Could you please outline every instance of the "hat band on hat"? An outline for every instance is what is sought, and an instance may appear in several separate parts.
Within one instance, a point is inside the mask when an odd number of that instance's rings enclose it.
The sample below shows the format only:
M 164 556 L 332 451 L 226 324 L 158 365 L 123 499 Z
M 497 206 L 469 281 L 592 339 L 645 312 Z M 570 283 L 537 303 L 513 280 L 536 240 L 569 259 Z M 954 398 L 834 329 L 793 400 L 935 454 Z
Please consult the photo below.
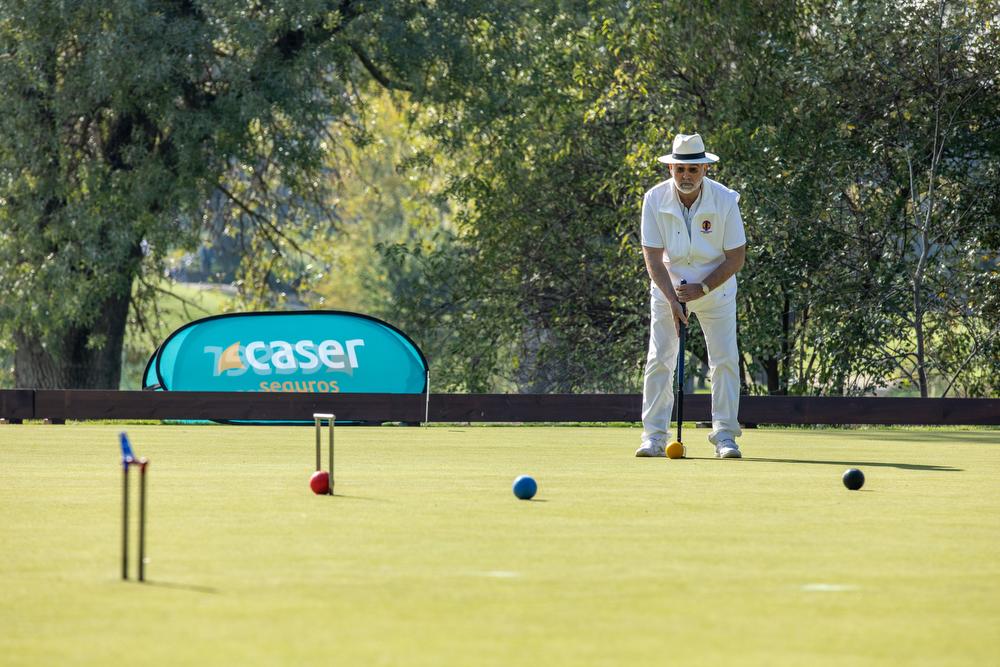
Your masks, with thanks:
M 672 153 L 671 155 L 674 159 L 683 160 L 697 159 L 701 159 L 706 157 L 706 153 L 703 151 L 699 153 L 680 154 L 676 153 Z

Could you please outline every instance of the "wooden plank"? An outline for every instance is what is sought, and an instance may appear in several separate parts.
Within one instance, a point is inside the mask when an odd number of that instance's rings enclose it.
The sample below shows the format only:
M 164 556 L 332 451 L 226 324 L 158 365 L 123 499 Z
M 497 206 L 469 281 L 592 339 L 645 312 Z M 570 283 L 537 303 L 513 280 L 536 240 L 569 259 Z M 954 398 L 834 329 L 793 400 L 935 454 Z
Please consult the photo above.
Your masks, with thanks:
M 973 399 L 842 397 L 763 396 L 754 397 L 743 396 L 740 405 L 740 421 L 762 424 L 832 424 L 963 425 L 1000 425 L 1000 399 Z
M 1000 425 L 1000 399 L 881 398 L 876 397 L 742 396 L 739 417 L 741 423 L 772 424 Z M 473 394 L 461 395 L 431 394 L 430 421 L 562 422 L 641 421 L 641 395 L 507 395 Z M 708 394 L 684 395 L 684 421 L 711 421 L 711 398 Z
M 4 419 L 12 423 L 16 423 L 24 419 L 30 419 L 34 418 L 34 390 L 20 389 L 12 390 L 0 390 L 0 418 Z
M 130 419 L 311 420 L 314 413 L 335 413 L 339 421 L 421 421 L 424 415 L 422 395 L 377 394 L 281 393 L 111 391 L 96 390 L 37 390 L 35 402 L 36 417 L 63 419 Z
M 423 422 L 426 398 L 422 395 L 386 394 L 346 394 L 175 392 L 128 392 L 81 390 L 0 391 L 0 418 L 90 419 L 206 419 L 229 420 L 309 420 L 314 412 L 334 412 L 340 421 L 395 422 Z M 853 397 L 743 396 L 739 416 L 742 423 L 771 424 L 851 424 L 1000 425 L 1000 399 L 941 399 Z M 432 394 L 430 400 L 430 422 L 635 422 L 641 419 L 641 395 L 635 394 L 569 395 L 565 394 Z M 685 421 L 706 421 L 711 419 L 709 394 L 685 395 Z
M 632 422 L 641 421 L 642 395 L 633 394 L 432 394 L 430 402 L 430 421 L 485 422 Z M 684 408 L 686 421 L 710 418 L 710 397 L 703 395 L 685 396 Z
M 504 394 L 432 394 L 430 402 L 430 421 L 461 422 L 551 422 L 574 421 L 637 421 L 641 412 L 641 396 L 635 395 Z

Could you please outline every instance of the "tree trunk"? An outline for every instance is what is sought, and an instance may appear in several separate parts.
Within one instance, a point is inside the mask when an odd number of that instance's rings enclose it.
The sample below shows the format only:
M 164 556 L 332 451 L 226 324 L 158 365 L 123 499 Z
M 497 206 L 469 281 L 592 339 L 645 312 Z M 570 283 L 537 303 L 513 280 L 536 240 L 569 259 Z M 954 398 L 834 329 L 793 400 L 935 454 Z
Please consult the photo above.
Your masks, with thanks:
M 779 362 L 777 358 L 772 357 L 760 360 L 766 373 L 768 394 L 771 395 L 777 395 L 781 393 L 780 384 Z
M 780 365 L 779 386 L 778 393 L 782 395 L 788 395 L 788 384 L 790 373 L 791 354 L 790 350 L 791 346 L 791 335 L 792 337 L 790 314 L 791 304 L 787 292 L 785 292 L 782 314 L 782 338 L 781 342 L 782 356 Z
M 15 384 L 17 388 L 42 389 L 119 389 L 123 345 L 129 305 L 129 290 L 124 293 L 110 297 L 103 303 L 99 314 L 91 324 L 71 327 L 54 336 L 47 344 L 23 332 L 15 332 Z
M 926 357 L 924 337 L 923 316 L 923 305 L 922 303 L 919 283 L 914 290 L 914 311 L 915 324 L 914 328 L 916 348 L 915 352 L 916 358 L 917 375 L 919 391 L 922 398 L 927 398 L 929 394 L 928 382 L 926 370 Z
M 917 264 L 912 281 L 914 330 L 916 349 L 916 368 L 920 395 L 923 399 L 929 396 L 926 369 L 926 361 L 924 327 L 925 304 L 923 298 L 923 277 L 930 250 L 928 228 L 934 205 L 932 180 L 928 196 L 928 211 L 922 224 L 919 228 L 919 252 Z M 935 177 L 932 171 L 931 178 Z
M 750 391 L 750 381 L 747 367 L 746 360 L 741 352 L 738 356 L 740 383 L 740 395 L 749 395 Z

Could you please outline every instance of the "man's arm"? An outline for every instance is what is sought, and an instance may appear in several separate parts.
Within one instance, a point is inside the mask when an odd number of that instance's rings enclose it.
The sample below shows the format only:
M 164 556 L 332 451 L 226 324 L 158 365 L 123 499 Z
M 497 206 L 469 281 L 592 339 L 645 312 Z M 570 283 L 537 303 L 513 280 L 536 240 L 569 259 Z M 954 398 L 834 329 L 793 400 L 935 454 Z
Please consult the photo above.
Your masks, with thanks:
M 687 318 L 682 308 L 663 260 L 664 248 L 642 246 L 647 272 L 653 282 L 667 298 L 674 314 L 675 324 L 679 328 L 678 320 L 687 324 Z
M 722 285 L 744 267 L 746 254 L 746 244 L 730 250 L 724 250 L 725 260 L 702 281 L 711 291 Z M 686 285 L 680 285 L 677 291 L 677 298 L 682 302 L 687 302 L 695 300 L 705 295 L 700 282 Z
M 663 293 L 670 300 L 676 300 L 677 296 L 673 288 L 672 282 L 663 260 L 664 249 L 655 247 L 643 246 L 643 254 L 648 275 L 654 283 Z

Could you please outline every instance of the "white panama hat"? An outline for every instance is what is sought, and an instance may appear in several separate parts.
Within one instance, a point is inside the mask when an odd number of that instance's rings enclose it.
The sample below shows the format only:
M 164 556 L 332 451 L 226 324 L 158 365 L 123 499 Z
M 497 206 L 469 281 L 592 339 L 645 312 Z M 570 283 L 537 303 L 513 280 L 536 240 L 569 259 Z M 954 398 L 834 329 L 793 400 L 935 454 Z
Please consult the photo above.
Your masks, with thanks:
M 705 164 L 719 162 L 719 156 L 705 151 L 704 143 L 699 133 L 691 135 L 679 134 L 675 137 L 671 154 L 664 155 L 657 158 L 659 162 L 667 164 Z

